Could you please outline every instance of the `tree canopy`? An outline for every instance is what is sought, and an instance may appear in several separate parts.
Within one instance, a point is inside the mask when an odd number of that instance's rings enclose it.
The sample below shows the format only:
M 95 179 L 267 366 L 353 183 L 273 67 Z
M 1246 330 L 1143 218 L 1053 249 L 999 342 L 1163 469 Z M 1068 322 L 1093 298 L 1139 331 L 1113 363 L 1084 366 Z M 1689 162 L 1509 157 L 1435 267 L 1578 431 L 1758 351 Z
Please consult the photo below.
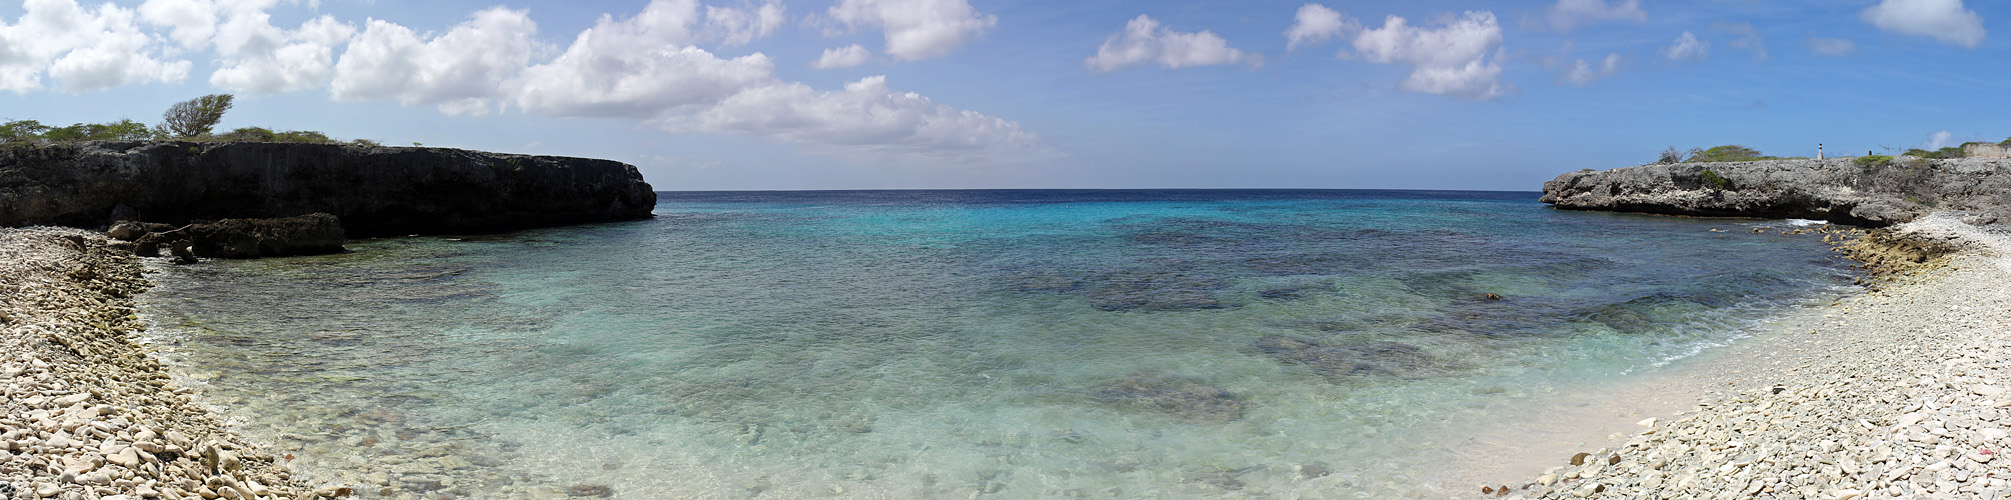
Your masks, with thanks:
M 234 96 L 230 94 L 213 94 L 174 104 L 163 115 L 163 121 L 158 128 L 161 134 L 170 138 L 187 139 L 208 135 L 221 120 L 223 116 L 232 106 Z

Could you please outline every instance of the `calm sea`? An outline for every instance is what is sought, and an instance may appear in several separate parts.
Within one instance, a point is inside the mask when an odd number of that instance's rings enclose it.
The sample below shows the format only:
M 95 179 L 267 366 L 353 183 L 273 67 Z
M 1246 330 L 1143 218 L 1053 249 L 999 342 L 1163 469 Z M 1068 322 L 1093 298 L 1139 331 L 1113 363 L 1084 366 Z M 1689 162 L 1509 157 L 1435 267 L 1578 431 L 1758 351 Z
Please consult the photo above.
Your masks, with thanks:
M 1167 191 L 664 192 L 653 220 L 462 237 L 418 237 L 356 241 L 344 255 L 155 266 L 158 288 L 142 297 L 154 341 L 248 434 L 281 450 L 319 482 L 353 484 L 366 498 L 539 498 L 606 494 L 616 498 L 1381 498 L 1443 479 L 1447 444 L 1521 412 L 1532 401 L 1594 381 L 1633 377 L 1739 337 L 1759 321 L 1842 294 L 1851 277 L 1817 237 L 1753 233 L 1788 221 L 1689 219 L 1551 210 L 1530 193 L 1391 191 Z

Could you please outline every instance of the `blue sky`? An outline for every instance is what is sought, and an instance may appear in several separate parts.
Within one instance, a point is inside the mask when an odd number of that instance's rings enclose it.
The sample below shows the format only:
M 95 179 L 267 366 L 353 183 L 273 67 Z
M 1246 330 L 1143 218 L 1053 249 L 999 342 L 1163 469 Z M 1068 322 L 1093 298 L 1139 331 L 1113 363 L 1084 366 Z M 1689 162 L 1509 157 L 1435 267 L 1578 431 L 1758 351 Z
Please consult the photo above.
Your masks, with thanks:
M 509 152 L 607 158 L 636 164 L 657 189 L 1056 188 L 1369 188 L 1531 190 L 1562 171 L 1643 164 L 1663 148 L 1744 144 L 1774 155 L 1813 155 L 1819 142 L 1833 155 L 2006 139 L 2009 5 L 1956 0 L 1769 1 L 1550 0 L 1546 1 L 1127 1 L 1003 2 L 983 0 L 613 0 L 549 1 L 31 0 L 0 5 L 0 117 L 62 124 L 130 118 L 153 124 L 171 103 L 209 93 L 235 93 L 239 101 L 221 127 L 319 130 L 340 137 Z

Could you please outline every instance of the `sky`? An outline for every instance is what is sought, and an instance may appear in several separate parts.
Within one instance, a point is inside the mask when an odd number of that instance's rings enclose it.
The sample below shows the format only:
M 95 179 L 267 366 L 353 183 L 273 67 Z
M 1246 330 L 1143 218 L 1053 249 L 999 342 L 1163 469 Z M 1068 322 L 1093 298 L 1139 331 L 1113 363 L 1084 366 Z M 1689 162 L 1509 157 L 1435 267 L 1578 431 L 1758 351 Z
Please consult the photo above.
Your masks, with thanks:
M 1269 188 L 1535 190 L 1558 173 L 1646 164 L 1662 150 L 1741 144 L 1779 157 L 1879 153 L 2010 137 L 2011 3 L 1952 0 L 1409 0 L 1405 1 L 581 0 L 126 0 L 27 0 L 0 4 L 0 119 L 34 119 L 53 126 L 132 119 L 154 124 L 172 103 L 211 93 L 234 93 L 237 104 L 219 126 L 321 131 L 337 138 L 515 153 L 605 158 L 635 164 L 658 190 L 1077 188 Z

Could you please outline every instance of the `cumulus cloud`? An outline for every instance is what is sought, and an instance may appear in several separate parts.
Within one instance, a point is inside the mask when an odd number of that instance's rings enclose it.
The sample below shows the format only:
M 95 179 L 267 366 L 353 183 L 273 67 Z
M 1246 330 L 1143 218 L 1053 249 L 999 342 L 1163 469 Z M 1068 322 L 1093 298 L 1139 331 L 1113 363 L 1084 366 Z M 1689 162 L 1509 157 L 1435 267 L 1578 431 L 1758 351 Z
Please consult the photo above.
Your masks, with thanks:
M 1459 17 L 1446 19 L 1439 28 L 1422 28 L 1410 25 L 1406 19 L 1393 15 L 1387 17 L 1382 27 L 1364 30 L 1354 38 L 1353 48 L 1357 55 L 1371 62 L 1408 64 L 1413 68 L 1413 73 L 1398 85 L 1401 89 L 1475 100 L 1488 100 L 1506 95 L 1510 90 L 1501 83 L 1502 32 L 1495 16 L 1487 11 L 1468 11 Z
M 396 99 L 403 105 L 437 105 L 447 114 L 484 114 L 492 110 L 496 89 L 527 65 L 536 46 L 536 26 L 525 11 L 496 7 L 475 13 L 471 18 L 448 29 L 444 34 L 423 37 L 409 28 L 382 20 L 370 19 L 362 33 L 355 36 L 335 67 L 330 93 L 338 100 Z
M 1645 22 L 1648 18 L 1647 13 L 1641 9 L 1639 0 L 1626 0 L 1609 5 L 1606 0 L 1560 0 L 1548 9 L 1547 19 L 1551 26 L 1561 32 L 1569 32 L 1577 27 L 1609 21 L 1622 21 Z
M 785 10 L 778 0 L 766 0 L 758 6 L 744 1 L 740 7 L 727 7 L 705 6 L 705 38 L 717 38 L 722 45 L 743 45 L 770 35 L 785 22 Z
M 151 24 L 170 28 L 170 37 L 184 49 L 195 50 L 206 46 L 214 35 L 219 21 L 217 6 L 209 0 L 148 0 L 139 6 L 138 10 L 143 20 Z
M 1813 52 L 1819 55 L 1828 56 L 1840 56 L 1852 54 L 1856 49 L 1855 43 L 1850 39 L 1831 38 L 1811 37 L 1806 40 Z
M 699 15 L 692 2 L 658 0 L 634 17 L 618 20 L 609 15 L 581 34 L 556 59 L 524 69 L 519 77 L 502 87 L 523 111 L 553 116 L 626 118 L 654 124 L 670 131 L 749 134 L 781 140 L 900 155 L 967 161 L 1045 154 L 1047 148 L 1015 122 L 935 103 L 918 94 L 892 91 L 881 76 L 847 84 L 842 91 L 817 91 L 808 85 L 776 79 L 772 60 L 760 53 L 726 59 L 692 45 L 709 38 L 704 30 L 694 30 Z M 828 50 L 820 62 L 838 63 L 845 56 L 870 57 L 864 46 Z
M 885 52 L 898 60 L 909 61 L 945 56 L 997 25 L 996 15 L 977 13 L 966 0 L 843 0 L 826 11 L 830 18 L 851 28 L 876 27 L 884 30 Z
M 858 66 L 868 62 L 871 56 L 870 52 L 860 44 L 853 44 L 849 46 L 824 50 L 818 59 L 812 63 L 812 67 L 818 69 L 850 68 Z
M 107 89 L 130 84 L 182 81 L 192 65 L 186 60 L 172 60 L 161 54 L 162 45 L 158 39 L 140 30 L 136 11 L 106 3 L 88 11 L 73 0 L 27 0 L 23 5 L 24 14 L 11 26 L 0 19 L 0 89 L 22 94 L 46 89 L 43 76 L 53 78 L 61 90 L 77 93 Z
M 1931 37 L 1940 41 L 1973 49 L 1979 46 L 1986 36 L 1982 18 L 1975 11 L 1966 9 L 1962 0 L 1883 0 L 1879 4 L 1860 10 L 1860 19 L 1884 31 L 1907 35 Z
M 260 93 L 279 93 L 323 87 L 332 79 L 332 55 L 334 48 L 347 42 L 356 32 L 355 27 L 335 20 L 332 16 L 323 15 L 309 20 L 294 30 L 282 30 L 270 24 L 269 17 L 263 10 L 274 3 L 269 0 L 233 9 L 216 31 L 214 42 L 220 65 L 208 81 L 215 87 L 239 92 Z
M 1107 38 L 1095 54 L 1083 62 L 1090 70 L 1106 72 L 1146 63 L 1156 63 L 1167 68 L 1232 64 L 1247 62 L 1254 66 L 1261 65 L 1261 58 L 1230 47 L 1222 37 L 1206 30 L 1190 33 L 1177 32 L 1163 27 L 1147 15 L 1141 15 L 1128 22 L 1124 30 Z
M 656 1 L 634 17 L 619 20 L 604 15 L 596 25 L 579 34 L 572 45 L 552 61 L 528 68 L 510 85 L 515 103 L 526 111 L 556 116 L 655 119 L 669 113 L 690 111 L 716 103 L 749 86 L 767 82 L 772 76 L 773 64 L 765 54 L 757 53 L 726 60 L 692 45 L 701 39 L 694 29 L 700 16 L 695 2 Z
M 1770 56 L 1766 48 L 1764 36 L 1752 25 L 1748 23 L 1734 23 L 1719 21 L 1712 24 L 1714 30 L 1729 33 L 1736 37 L 1726 45 L 1730 47 L 1752 51 L 1756 59 L 1763 61 L 1768 60 Z
M 1699 40 L 1691 31 L 1684 31 L 1671 45 L 1663 49 L 1662 53 L 1670 61 L 1696 61 L 1708 58 L 1709 42 Z
M 1018 123 L 970 111 L 958 110 L 913 93 L 892 91 L 886 84 L 884 76 L 874 76 L 846 84 L 843 90 L 820 92 L 800 83 L 776 83 L 747 89 L 699 113 L 668 117 L 660 122 L 664 128 L 675 131 L 737 132 L 805 143 L 851 146 L 876 151 L 925 156 L 958 161 L 989 160 L 1001 155 L 1015 156 L 1046 151 L 1037 137 L 1022 130 Z
M 1617 74 L 1624 60 L 1617 54 L 1610 54 L 1596 64 L 1581 58 L 1576 60 L 1574 64 L 1570 65 L 1561 76 L 1562 80 L 1576 85 L 1583 86 L 1599 79 L 1609 77 Z
M 1294 23 L 1284 34 L 1288 40 L 1288 50 L 1295 49 L 1301 44 L 1312 43 L 1320 43 L 1360 29 L 1359 23 L 1340 12 L 1316 3 L 1309 3 L 1302 6 L 1296 13 Z

